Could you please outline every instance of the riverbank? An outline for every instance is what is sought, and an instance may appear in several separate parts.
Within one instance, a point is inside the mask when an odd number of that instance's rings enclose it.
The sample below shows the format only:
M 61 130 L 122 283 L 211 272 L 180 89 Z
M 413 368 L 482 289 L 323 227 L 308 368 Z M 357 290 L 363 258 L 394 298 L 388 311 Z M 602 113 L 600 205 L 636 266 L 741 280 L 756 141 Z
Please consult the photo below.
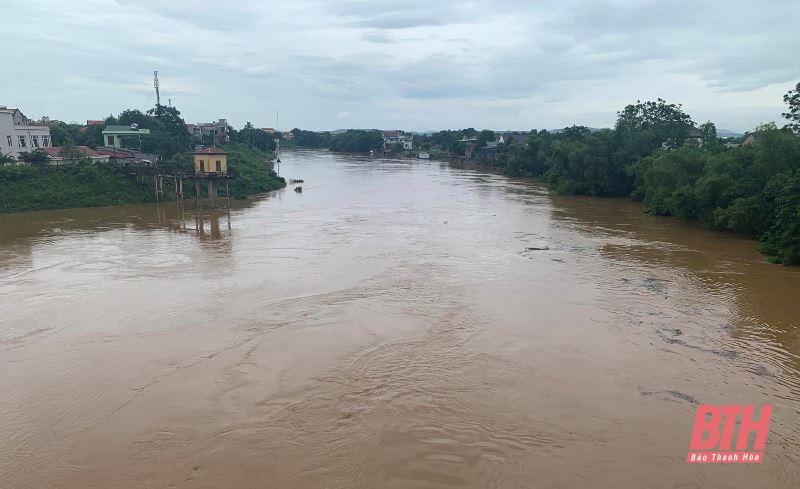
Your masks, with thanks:
M 0 213 L 9 213 L 72 208 L 116 206 L 156 201 L 151 180 L 140 183 L 123 169 L 107 164 L 84 163 L 68 167 L 42 167 L 24 166 L 0 167 Z M 285 180 L 268 167 L 268 162 L 274 155 L 240 144 L 231 144 L 224 148 L 228 155 L 229 167 L 233 177 L 230 181 L 230 197 L 240 199 L 286 187 Z M 189 172 L 191 165 L 187 155 L 176 167 Z M 174 199 L 173 189 L 165 188 L 166 194 L 162 199 Z
M 85 207 L 101 207 L 150 202 L 155 200 L 153 192 L 139 184 L 118 168 L 107 165 L 86 163 L 71 167 L 51 168 L 40 168 L 29 166 L 0 167 L 0 213 L 9 213 L 42 210 Z
M 275 158 L 275 154 L 271 152 L 265 152 L 239 143 L 226 145 L 222 148 L 228 153 L 228 165 L 234 177 L 230 182 L 230 197 L 240 199 L 286 187 L 285 179 L 277 175 L 273 169 L 271 163 Z

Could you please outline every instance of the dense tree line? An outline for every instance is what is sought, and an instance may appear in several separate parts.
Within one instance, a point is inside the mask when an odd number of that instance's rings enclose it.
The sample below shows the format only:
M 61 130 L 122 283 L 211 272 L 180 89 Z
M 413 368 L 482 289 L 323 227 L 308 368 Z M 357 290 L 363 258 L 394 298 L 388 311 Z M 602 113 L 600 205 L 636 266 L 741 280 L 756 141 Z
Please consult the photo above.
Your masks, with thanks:
M 242 129 L 238 131 L 228 128 L 230 135 L 230 142 L 243 144 L 263 151 L 274 151 L 276 148 L 276 140 L 280 133 L 270 134 L 260 129 L 256 128 L 248 121 Z
M 188 151 L 192 147 L 193 140 L 186 127 L 185 121 L 181 117 L 177 108 L 160 105 L 145 112 L 135 109 L 129 109 L 125 110 L 117 116 L 109 116 L 105 121 L 105 125 L 90 126 L 86 127 L 79 124 L 70 124 L 58 121 L 50 123 L 51 137 L 53 146 L 69 147 L 74 146 L 87 146 L 95 148 L 104 145 L 102 133 L 106 125 L 120 125 L 129 126 L 135 123 L 139 129 L 148 129 L 151 133 L 140 138 L 128 138 L 122 143 L 126 147 L 160 155 L 166 158 L 171 158 L 180 153 Z
M 371 150 L 376 151 L 381 151 L 383 144 L 383 137 L 381 131 L 375 130 L 350 130 L 334 135 L 331 139 L 329 147 L 332 151 L 355 153 L 367 153 Z
M 323 148 L 338 152 L 359 153 L 369 153 L 370 150 L 378 152 L 382 150 L 383 144 L 383 139 L 381 131 L 377 130 L 362 130 L 352 129 L 336 134 L 332 134 L 329 132 L 318 132 L 303 130 L 296 128 L 292 130 L 294 137 L 292 143 L 297 146 L 311 148 Z
M 663 100 L 629 105 L 620 112 L 614 129 L 597 130 L 576 126 L 558 132 L 532 131 L 524 145 L 503 145 L 494 163 L 510 175 L 539 177 L 560 193 L 602 196 L 628 196 L 645 203 L 647 211 L 654 214 L 698 220 L 706 227 L 754 236 L 762 240 L 762 250 L 775 262 L 800 265 L 800 139 L 797 133 L 800 116 L 800 84 L 784 98 L 791 108 L 785 115 L 791 123 L 780 130 L 775 124 L 762 125 L 753 133 L 754 143 L 732 148 L 723 147 L 717 138 L 714 124 L 709 122 L 695 128 L 695 124 L 679 105 L 668 104 Z
M 304 130 L 297 128 L 295 128 L 291 131 L 294 137 L 292 141 L 297 146 L 309 148 L 329 148 L 332 137 L 331 133 L 327 132 L 319 132 Z

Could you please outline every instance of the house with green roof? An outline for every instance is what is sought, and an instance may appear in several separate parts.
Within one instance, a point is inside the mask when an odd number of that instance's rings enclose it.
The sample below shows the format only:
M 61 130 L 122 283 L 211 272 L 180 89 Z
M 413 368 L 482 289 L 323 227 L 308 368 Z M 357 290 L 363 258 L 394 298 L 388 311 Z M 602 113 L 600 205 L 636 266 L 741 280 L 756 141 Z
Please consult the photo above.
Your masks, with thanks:
M 109 125 L 102 131 L 104 146 L 110 148 L 115 148 L 119 149 L 123 148 L 122 142 L 126 139 L 138 139 L 139 143 L 139 147 L 141 147 L 141 136 L 150 134 L 149 129 L 139 129 L 136 124 L 131 124 L 130 126 L 118 125 Z

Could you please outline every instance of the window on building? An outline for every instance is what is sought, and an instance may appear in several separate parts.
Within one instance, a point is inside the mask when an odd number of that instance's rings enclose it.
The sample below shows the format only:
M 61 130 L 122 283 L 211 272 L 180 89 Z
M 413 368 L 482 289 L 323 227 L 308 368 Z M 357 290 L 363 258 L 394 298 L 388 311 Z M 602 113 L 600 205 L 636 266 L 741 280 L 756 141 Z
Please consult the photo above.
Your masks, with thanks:
M 204 160 L 200 160 L 199 162 L 200 166 L 200 171 L 203 172 L 205 171 L 205 167 Z
M 221 161 L 217 160 L 216 163 L 216 172 L 222 172 L 222 166 Z
M 31 137 L 32 139 L 32 146 L 35 148 L 39 148 L 39 141 L 38 136 L 35 135 Z
M 45 136 L 42 136 L 42 146 L 45 147 L 49 147 L 50 145 L 49 136 Z
M 19 147 L 21 148 L 25 148 L 27 147 L 25 135 L 19 135 L 18 138 Z
M 7 135 L 7 139 L 8 145 L 9 147 L 13 146 L 12 136 L 11 135 Z
M 112 146 L 114 146 L 114 136 L 107 136 L 107 145 Z

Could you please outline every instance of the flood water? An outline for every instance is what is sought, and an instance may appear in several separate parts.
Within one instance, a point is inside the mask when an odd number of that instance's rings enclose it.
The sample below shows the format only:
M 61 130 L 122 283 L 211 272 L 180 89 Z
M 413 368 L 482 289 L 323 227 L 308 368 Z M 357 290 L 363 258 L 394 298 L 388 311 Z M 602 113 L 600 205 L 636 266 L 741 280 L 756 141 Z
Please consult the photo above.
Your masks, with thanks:
M 703 230 L 677 220 L 647 216 L 630 201 L 552 196 L 537 184 L 430 162 L 373 160 L 314 152 L 284 153 L 281 175 L 305 180 L 302 195 L 289 189 L 224 210 L 197 210 L 192 200 L 179 210 L 174 203 L 0 216 L 0 487 L 7 488 L 585 488 L 797 488 L 800 480 L 800 270 L 767 264 L 752 241 Z M 775 406 L 762 465 L 688 465 L 685 461 L 698 404 Z

